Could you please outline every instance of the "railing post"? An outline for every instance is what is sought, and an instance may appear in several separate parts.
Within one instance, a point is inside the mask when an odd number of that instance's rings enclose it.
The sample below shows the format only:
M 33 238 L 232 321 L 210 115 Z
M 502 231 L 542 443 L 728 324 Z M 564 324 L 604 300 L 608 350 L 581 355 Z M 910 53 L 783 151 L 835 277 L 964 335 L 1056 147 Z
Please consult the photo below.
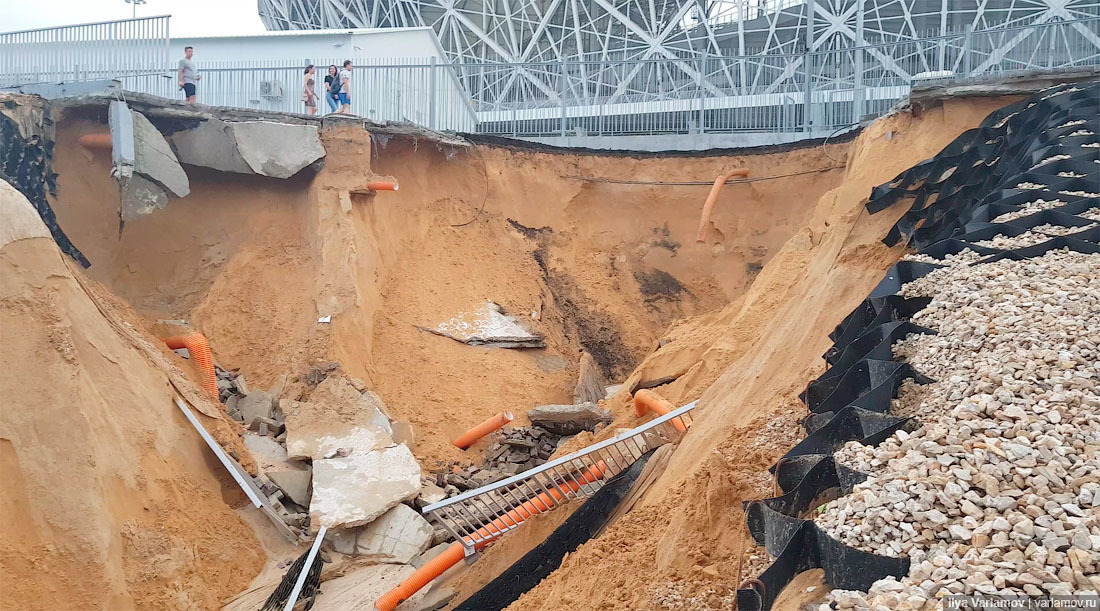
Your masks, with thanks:
M 706 97 L 705 93 L 706 89 L 705 86 L 707 75 L 707 52 L 705 49 L 700 59 L 700 68 L 698 71 L 698 94 L 699 99 L 698 108 L 698 131 L 701 135 L 706 132 L 705 115 L 705 103 Z
M 436 57 L 432 56 L 430 59 L 429 72 L 430 70 L 429 83 L 429 128 L 436 129 L 437 80 L 436 71 Z
M 963 56 L 962 65 L 964 78 L 969 78 L 971 71 L 971 60 L 972 52 L 971 48 L 972 40 L 972 25 L 968 24 L 964 28 L 964 36 L 962 52 Z
M 561 60 L 561 82 L 559 98 L 560 100 L 560 134 L 563 139 L 566 135 L 566 111 L 565 100 L 568 87 L 567 76 L 567 64 L 566 60 Z

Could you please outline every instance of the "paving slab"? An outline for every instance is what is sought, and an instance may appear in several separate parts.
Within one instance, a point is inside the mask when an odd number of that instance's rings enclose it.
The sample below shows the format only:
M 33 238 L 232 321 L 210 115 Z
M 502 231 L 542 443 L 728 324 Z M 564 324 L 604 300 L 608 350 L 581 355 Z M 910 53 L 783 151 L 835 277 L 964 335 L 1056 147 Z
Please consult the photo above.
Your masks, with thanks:
M 315 601 L 311 611 L 376 611 L 374 604 L 377 599 L 413 573 L 415 569 L 408 565 L 380 564 L 357 569 L 344 576 L 326 581 L 322 584 L 321 593 Z M 416 610 L 425 592 L 422 590 L 397 607 L 397 611 Z
M 470 345 L 487 345 L 506 348 L 536 348 L 545 346 L 544 336 L 528 331 L 514 317 L 504 314 L 501 307 L 492 301 L 486 301 L 485 305 L 469 312 L 465 312 L 426 330 Z
M 318 128 L 313 125 L 299 125 L 262 121 L 230 122 L 232 132 L 240 155 L 256 174 L 278 178 L 289 178 L 325 156 L 325 150 L 320 141 Z
M 288 498 L 296 504 L 302 507 L 309 507 L 310 499 L 310 486 L 312 478 L 311 472 L 307 470 L 288 470 L 284 471 L 267 471 L 266 475 L 275 485 L 279 487 Z
M 194 128 L 173 133 L 168 138 L 175 149 L 178 159 L 181 163 L 215 169 L 220 171 L 247 174 L 255 174 L 252 168 L 238 152 L 237 143 L 229 123 L 212 118 L 201 122 Z

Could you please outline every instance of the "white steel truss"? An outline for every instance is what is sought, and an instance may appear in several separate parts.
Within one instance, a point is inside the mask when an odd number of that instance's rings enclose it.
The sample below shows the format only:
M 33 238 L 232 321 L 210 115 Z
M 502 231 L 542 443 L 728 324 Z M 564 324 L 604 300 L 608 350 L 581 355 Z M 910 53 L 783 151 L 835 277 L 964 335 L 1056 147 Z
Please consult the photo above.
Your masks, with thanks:
M 257 0 L 264 25 L 273 30 L 432 26 L 474 102 L 482 109 L 531 108 L 587 100 L 612 103 L 830 90 L 857 90 L 880 83 L 894 84 L 932 73 L 977 74 L 991 71 L 1066 66 L 1100 55 L 1100 0 Z

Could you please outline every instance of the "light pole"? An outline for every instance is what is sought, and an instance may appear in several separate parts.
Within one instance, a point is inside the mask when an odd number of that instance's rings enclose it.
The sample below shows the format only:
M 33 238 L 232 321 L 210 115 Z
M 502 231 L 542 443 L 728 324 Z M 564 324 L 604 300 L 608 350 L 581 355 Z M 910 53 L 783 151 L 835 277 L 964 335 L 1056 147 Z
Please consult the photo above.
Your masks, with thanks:
M 132 4 L 133 10 L 133 18 L 137 19 L 136 18 L 136 9 L 137 5 L 142 4 L 142 5 L 147 3 L 146 0 L 124 0 L 127 4 Z

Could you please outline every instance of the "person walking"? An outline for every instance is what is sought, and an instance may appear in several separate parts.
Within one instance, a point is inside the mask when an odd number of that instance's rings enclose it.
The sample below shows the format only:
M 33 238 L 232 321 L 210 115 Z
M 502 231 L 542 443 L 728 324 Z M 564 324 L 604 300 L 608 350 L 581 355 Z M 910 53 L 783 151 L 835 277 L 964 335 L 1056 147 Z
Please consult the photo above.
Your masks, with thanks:
M 187 103 L 192 104 L 196 103 L 196 86 L 201 77 L 197 72 L 192 61 L 193 53 L 193 47 L 187 46 L 184 50 L 185 57 L 179 60 L 178 69 L 178 82 L 179 86 L 184 92 L 185 98 Z
M 336 113 L 339 107 L 338 93 L 339 91 L 339 72 L 336 65 L 330 65 L 328 68 L 328 73 L 324 79 L 325 85 L 325 99 L 330 109 L 330 113 Z
M 316 114 L 317 110 L 317 95 L 314 88 L 315 82 L 314 76 L 315 74 L 315 67 L 311 64 L 304 69 L 304 86 L 302 98 L 306 108 L 306 113 L 310 115 Z
M 351 92 L 352 62 L 346 59 L 343 63 L 343 70 L 340 71 L 339 76 L 340 91 L 339 96 L 341 107 L 339 112 L 343 114 L 351 114 Z

